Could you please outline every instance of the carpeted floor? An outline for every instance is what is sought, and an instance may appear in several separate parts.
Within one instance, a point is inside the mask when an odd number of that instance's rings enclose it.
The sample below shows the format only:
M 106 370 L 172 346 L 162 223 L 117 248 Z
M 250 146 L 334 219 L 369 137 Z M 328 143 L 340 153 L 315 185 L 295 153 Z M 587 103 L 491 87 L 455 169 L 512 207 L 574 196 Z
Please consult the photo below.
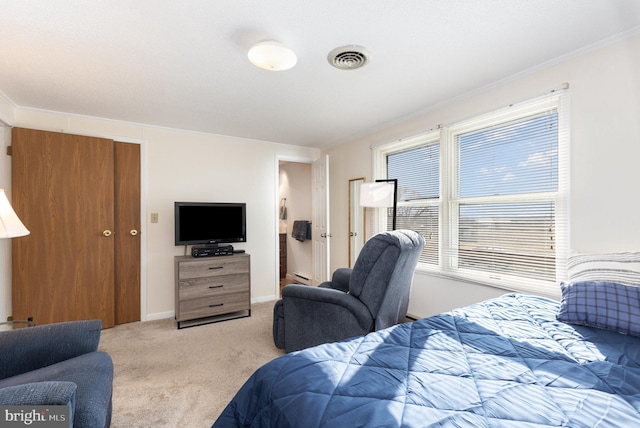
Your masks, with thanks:
M 272 336 L 272 312 L 274 301 L 252 305 L 252 317 L 232 320 L 177 330 L 173 319 L 132 323 L 103 330 L 100 349 L 109 353 L 113 359 L 115 370 L 114 382 L 112 428 L 182 427 L 189 428 L 210 427 L 229 401 L 256 368 L 285 352 L 274 347 Z

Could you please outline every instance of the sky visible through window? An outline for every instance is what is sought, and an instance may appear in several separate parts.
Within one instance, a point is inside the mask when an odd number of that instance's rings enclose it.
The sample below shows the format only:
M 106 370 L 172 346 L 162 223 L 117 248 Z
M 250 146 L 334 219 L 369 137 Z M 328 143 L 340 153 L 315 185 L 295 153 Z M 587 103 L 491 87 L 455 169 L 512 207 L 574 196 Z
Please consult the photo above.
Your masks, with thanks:
M 455 175 L 448 177 L 458 206 L 455 223 L 458 230 L 457 246 L 459 267 L 496 272 L 509 272 L 545 280 L 553 279 L 555 272 L 555 204 L 546 197 L 537 202 L 523 199 L 521 195 L 554 193 L 558 191 L 558 115 L 555 110 L 542 113 L 458 134 L 452 129 L 456 161 L 453 169 Z M 427 242 L 420 262 L 438 264 L 439 207 L 437 200 L 440 196 L 440 142 L 393 153 L 387 156 L 387 178 L 398 179 L 398 203 L 409 202 L 408 206 L 398 206 L 398 226 L 417 230 L 426 238 Z
M 398 201 L 403 201 L 429 199 L 438 198 L 440 189 L 440 147 L 438 143 L 424 146 L 397 153 L 391 154 L 387 157 L 387 174 L 390 179 L 398 179 Z
M 460 135 L 458 139 L 459 147 L 459 196 L 462 198 L 497 195 L 522 194 L 557 191 L 558 186 L 558 130 L 557 113 L 553 113 L 517 121 Z
M 552 112 L 458 135 L 459 161 L 459 198 L 465 198 L 498 195 L 523 194 L 556 191 L 558 187 L 558 117 L 556 112 Z M 440 144 L 432 144 L 396 153 L 390 154 L 387 158 L 387 177 L 398 179 L 399 192 L 398 201 L 406 201 L 438 198 L 440 189 Z

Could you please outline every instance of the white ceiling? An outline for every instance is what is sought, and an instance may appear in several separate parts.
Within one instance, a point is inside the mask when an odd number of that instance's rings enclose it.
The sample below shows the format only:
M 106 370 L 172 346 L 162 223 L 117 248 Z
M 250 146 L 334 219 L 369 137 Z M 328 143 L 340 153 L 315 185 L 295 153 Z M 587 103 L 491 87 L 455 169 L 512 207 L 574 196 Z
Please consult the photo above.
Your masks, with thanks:
M 328 147 L 362 135 L 482 87 L 531 70 L 620 36 L 640 32 L 640 0 L 206 0 L 0 0 L 0 90 L 17 106 L 304 146 Z M 276 40 L 294 49 L 299 63 L 291 70 L 276 72 L 255 68 L 246 58 L 249 47 L 263 40 Z M 327 54 L 336 47 L 353 44 L 365 46 L 372 54 L 372 62 L 358 70 L 339 70 L 328 65 Z

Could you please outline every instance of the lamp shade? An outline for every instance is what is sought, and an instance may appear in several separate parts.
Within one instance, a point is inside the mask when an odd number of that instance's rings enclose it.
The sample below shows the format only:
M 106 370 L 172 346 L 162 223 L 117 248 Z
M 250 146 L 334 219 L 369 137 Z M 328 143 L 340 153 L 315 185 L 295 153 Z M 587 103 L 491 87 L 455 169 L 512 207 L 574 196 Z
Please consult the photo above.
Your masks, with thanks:
M 272 41 L 257 43 L 248 51 L 248 57 L 251 63 L 262 69 L 273 71 L 278 71 L 287 70 L 293 67 L 297 62 L 297 57 L 293 51 L 280 43 Z
M 0 238 L 10 238 L 28 235 L 30 233 L 18 217 L 12 207 L 3 189 L 0 189 Z
M 390 182 L 366 182 L 361 184 L 360 189 L 360 205 L 364 207 L 394 207 L 394 184 Z

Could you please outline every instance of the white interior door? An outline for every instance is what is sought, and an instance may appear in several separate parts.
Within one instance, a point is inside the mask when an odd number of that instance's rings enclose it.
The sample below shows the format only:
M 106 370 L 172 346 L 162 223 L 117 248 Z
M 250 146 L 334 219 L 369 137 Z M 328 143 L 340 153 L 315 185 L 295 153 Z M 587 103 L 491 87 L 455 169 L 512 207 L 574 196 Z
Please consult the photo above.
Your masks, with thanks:
M 330 245 L 329 198 L 329 159 L 327 154 L 325 156 L 313 162 L 312 167 L 312 205 L 313 213 L 312 230 L 313 252 L 313 273 L 312 284 L 317 285 L 330 279 L 329 264 Z

